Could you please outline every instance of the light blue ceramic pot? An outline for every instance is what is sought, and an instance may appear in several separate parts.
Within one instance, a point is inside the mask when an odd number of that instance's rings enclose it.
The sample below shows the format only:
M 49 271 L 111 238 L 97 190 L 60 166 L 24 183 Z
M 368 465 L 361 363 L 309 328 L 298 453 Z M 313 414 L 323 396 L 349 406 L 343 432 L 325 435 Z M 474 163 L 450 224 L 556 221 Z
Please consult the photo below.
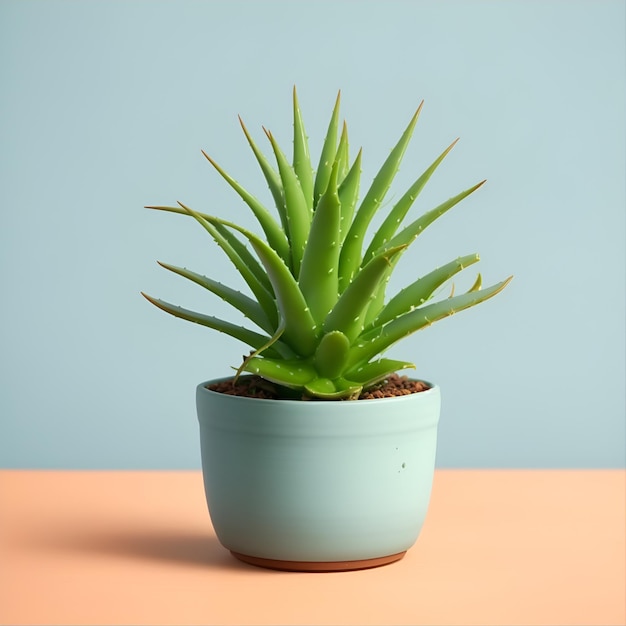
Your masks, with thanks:
M 219 541 L 236 556 L 256 564 L 287 569 L 326 570 L 369 567 L 397 560 L 415 543 L 424 521 L 432 487 L 440 406 L 440 389 L 433 384 L 428 391 L 387 399 L 352 401 L 301 401 L 256 399 L 226 395 L 209 390 L 204 382 L 197 387 L 197 408 L 199 417 L 204 484 L 210 516 Z

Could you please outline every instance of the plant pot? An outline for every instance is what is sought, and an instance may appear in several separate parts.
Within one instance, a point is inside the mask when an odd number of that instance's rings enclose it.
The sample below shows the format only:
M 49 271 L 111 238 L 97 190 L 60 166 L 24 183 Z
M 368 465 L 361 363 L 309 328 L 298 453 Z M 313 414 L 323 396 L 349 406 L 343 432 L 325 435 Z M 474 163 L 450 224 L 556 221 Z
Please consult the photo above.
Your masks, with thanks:
M 278 569 L 308 571 L 340 571 L 372 567 L 398 561 L 416 541 L 424 521 L 430 497 L 435 461 L 437 430 L 440 408 L 440 389 L 434 385 L 422 392 L 392 398 L 351 401 L 307 401 L 258 399 L 227 395 L 207 389 L 208 381 L 196 387 L 204 486 L 210 515 L 217 536 L 222 545 L 244 562 Z

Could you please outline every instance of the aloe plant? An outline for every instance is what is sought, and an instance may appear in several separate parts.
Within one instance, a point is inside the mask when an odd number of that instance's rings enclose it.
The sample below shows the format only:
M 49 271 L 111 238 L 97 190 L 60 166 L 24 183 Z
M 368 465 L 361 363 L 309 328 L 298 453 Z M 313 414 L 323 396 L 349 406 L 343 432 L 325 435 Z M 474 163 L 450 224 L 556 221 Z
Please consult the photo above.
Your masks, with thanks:
M 382 205 L 408 145 L 421 110 L 421 104 L 359 203 L 362 151 L 350 162 L 347 126 L 339 124 L 340 93 L 337 98 L 323 144 L 317 172 L 313 168 L 295 87 L 293 93 L 293 157 L 289 160 L 270 131 L 264 129 L 276 163 L 272 165 L 239 118 L 242 129 L 270 189 L 278 218 L 203 151 L 206 158 L 253 212 L 263 233 L 263 237 L 230 221 L 194 210 L 179 201 L 178 206 L 151 206 L 147 208 L 191 216 L 211 235 L 240 273 L 250 292 L 250 296 L 205 276 L 177 266 L 161 263 L 162 267 L 206 288 L 240 311 L 257 329 L 250 329 L 210 315 L 192 311 L 144 294 L 148 300 L 171 315 L 215 329 L 247 344 L 252 350 L 236 371 L 256 374 L 285 388 L 299 390 L 306 396 L 328 399 L 356 398 L 361 391 L 398 371 L 415 366 L 409 362 L 380 357 L 395 342 L 446 317 L 480 303 L 502 291 L 511 278 L 482 290 L 480 273 L 468 292 L 439 300 L 435 297 L 441 287 L 461 270 L 479 260 L 477 253 L 460 257 L 428 273 L 387 300 L 386 287 L 398 260 L 425 228 L 480 187 L 485 180 L 460 193 L 406 224 L 405 217 L 421 190 L 457 141 L 444 150 L 390 209 L 365 246 L 371 220 Z

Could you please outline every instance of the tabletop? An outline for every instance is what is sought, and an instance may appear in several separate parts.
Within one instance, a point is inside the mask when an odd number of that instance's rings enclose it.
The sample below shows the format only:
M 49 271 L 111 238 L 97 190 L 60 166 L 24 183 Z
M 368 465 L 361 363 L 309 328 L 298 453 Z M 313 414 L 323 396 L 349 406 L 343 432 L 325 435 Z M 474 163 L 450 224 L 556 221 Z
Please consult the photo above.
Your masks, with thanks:
M 418 541 L 401 561 L 381 568 L 343 573 L 292 573 L 260 569 L 235 560 L 216 540 L 207 511 L 200 472 L 126 471 L 37 471 L 1 470 L 0 475 L 0 624 L 339 624 L 522 625 L 626 625 L 626 472 L 619 470 L 437 470 L 427 519 Z

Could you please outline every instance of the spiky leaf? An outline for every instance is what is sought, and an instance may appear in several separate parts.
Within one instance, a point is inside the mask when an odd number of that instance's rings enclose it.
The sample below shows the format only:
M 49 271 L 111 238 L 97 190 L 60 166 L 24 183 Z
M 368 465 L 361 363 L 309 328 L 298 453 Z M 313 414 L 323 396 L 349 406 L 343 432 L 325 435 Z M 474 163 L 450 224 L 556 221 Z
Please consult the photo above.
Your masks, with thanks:
M 361 169 L 362 150 L 360 149 L 352 166 L 340 185 L 338 192 L 341 207 L 340 230 L 340 241 L 343 242 L 348 231 L 353 217 L 354 211 L 358 198 Z
M 482 181 L 469 189 L 462 192 L 442 203 L 435 208 L 427 212 L 415 220 L 383 246 L 378 251 L 397 246 L 402 244 L 406 247 L 410 246 L 423 231 L 436 220 L 456 205 L 462 200 L 481 187 L 486 181 Z M 384 304 L 386 285 L 388 281 L 382 281 L 376 288 L 372 303 L 368 311 L 366 321 L 369 324 L 380 312 Z M 389 277 L 393 269 L 393 264 L 389 270 Z M 393 262 L 397 262 L 399 257 Z
M 338 330 L 342 332 L 352 341 L 357 337 L 363 328 L 365 316 L 372 297 L 372 285 L 376 285 L 386 273 L 389 266 L 394 257 L 404 248 L 400 247 L 384 251 L 369 262 L 357 275 L 350 285 L 341 295 L 335 306 L 328 315 L 323 326 L 324 333 L 334 330 Z
M 184 268 L 161 262 L 158 262 L 160 266 L 170 271 L 186 278 L 205 288 L 218 296 L 238 310 L 245 316 L 266 332 L 273 332 L 272 325 L 258 302 L 236 290 L 205 276 Z
M 281 179 L 278 173 L 271 166 L 265 156 L 255 143 L 240 117 L 239 122 L 249 144 L 261 168 L 275 203 L 284 232 L 288 232 L 288 226 L 285 207 L 285 202 Z
M 464 199 L 481 187 L 486 181 L 484 180 L 442 203 L 435 208 L 425 213 L 410 224 L 383 246 L 383 248 L 389 248 L 401 245 L 408 245 L 413 242 L 418 235 L 428 226 Z
M 323 145 L 319 163 L 314 184 L 314 206 L 327 188 L 333 164 L 335 159 L 337 147 L 337 136 L 339 120 L 340 99 L 341 93 L 339 92 L 337 96 Z
M 266 270 L 273 287 L 280 315 L 285 323 L 284 339 L 300 355 L 304 357 L 312 355 L 317 345 L 317 327 L 307 303 L 293 275 L 278 254 L 256 235 L 245 229 L 233 223 L 221 220 L 222 224 L 241 233 L 248 239 Z
M 447 148 L 413 184 L 400 200 L 398 201 L 377 230 L 364 256 L 365 263 L 392 238 L 410 208 L 422 190 L 437 168 L 459 140 L 457 139 Z
M 361 253 L 365 235 L 372 218 L 381 204 L 396 174 L 411 137 L 422 107 L 423 103 L 419 107 L 397 143 L 377 174 L 357 211 L 345 241 L 341 256 L 341 269 L 340 273 L 344 282 L 340 287 L 343 291 L 356 272 L 361 262 Z
M 288 263 L 290 259 L 290 247 L 285 233 L 272 217 L 269 212 L 260 201 L 247 191 L 209 156 L 202 150 L 204 156 L 239 195 L 250 208 L 261 226 L 266 236 L 268 242 L 284 260 Z
M 346 378 L 367 388 L 383 380 L 398 371 L 409 368 L 416 368 L 413 363 L 383 358 L 372 362 L 361 365 L 354 369 L 346 372 Z
M 434 270 L 400 291 L 387 303 L 372 325 L 380 326 L 397 317 L 422 305 L 431 298 L 437 288 L 466 267 L 479 261 L 478 253 L 461 257 Z
M 418 308 L 399 317 L 381 327 L 376 326 L 361 337 L 351 351 L 348 366 L 354 366 L 367 361 L 384 351 L 399 340 L 444 318 L 480 303 L 494 296 L 505 288 L 512 278 L 506 280 L 478 292 L 471 292 Z
M 295 86 L 294 85 L 293 92 L 294 142 L 293 167 L 300 184 L 308 209 L 313 211 L 313 171 L 310 158 L 307 138 L 303 122 Z
M 253 348 L 259 348 L 267 344 L 270 338 L 250 330 L 246 328 L 218 318 L 193 311 L 150 296 L 142 292 L 143 296 L 158 308 L 176 317 L 208 327 L 228 335 L 239 340 Z M 280 343 L 268 351 L 268 356 L 274 356 L 275 358 L 288 357 L 292 353 L 287 346 L 283 346 Z
M 258 268 L 258 263 L 238 240 L 232 238 L 232 234 L 224 231 L 222 221 L 210 216 L 204 217 L 181 203 L 181 207 L 197 220 L 212 236 L 218 245 L 222 248 L 248 285 L 257 299 L 263 310 L 273 324 L 277 323 L 278 318 L 273 294 L 266 287 L 259 275 L 259 271 L 255 272 L 252 268 Z M 269 281 L 268 276 L 260 272 L 264 279 Z
M 330 310 L 336 304 L 338 293 L 338 263 L 340 247 L 339 236 L 341 209 L 337 189 L 337 179 L 339 163 L 336 159 L 327 189 L 319 201 L 313 219 L 301 266 L 298 282 L 305 299 L 309 304 L 313 317 L 317 324 L 321 324 Z
M 291 388 L 304 388 L 306 384 L 315 379 L 318 375 L 316 370 L 310 361 L 299 359 L 279 359 L 266 356 L 261 357 L 252 357 L 245 365 L 244 370 L 250 373 L 256 374 L 272 382 Z
M 265 131 L 271 143 L 278 165 L 284 191 L 286 216 L 288 227 L 288 236 L 291 246 L 291 269 L 296 278 L 299 274 L 302 257 L 308 236 L 312 217 L 312 213 L 308 206 L 298 178 L 272 134 Z

